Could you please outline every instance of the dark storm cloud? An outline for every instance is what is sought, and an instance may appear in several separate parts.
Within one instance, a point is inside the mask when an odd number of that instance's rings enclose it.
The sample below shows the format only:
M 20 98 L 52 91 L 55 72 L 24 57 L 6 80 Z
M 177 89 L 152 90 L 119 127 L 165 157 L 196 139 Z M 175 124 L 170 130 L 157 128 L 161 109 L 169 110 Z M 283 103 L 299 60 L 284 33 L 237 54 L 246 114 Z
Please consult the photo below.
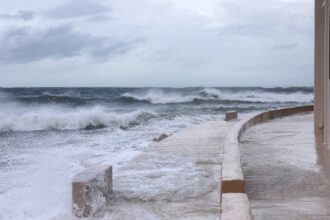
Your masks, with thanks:
M 95 0 L 67 0 L 65 3 L 47 12 L 46 15 L 47 16 L 54 19 L 62 19 L 80 17 L 90 16 L 97 15 L 105 13 L 109 11 L 108 7 L 99 3 Z
M 292 44 L 286 44 L 278 45 L 272 48 L 273 51 L 284 50 L 292 50 L 296 48 L 297 46 L 298 48 L 298 44 L 294 43 Z
M 0 38 L 0 63 L 26 63 L 40 60 L 48 58 L 58 59 L 86 55 L 93 59 L 106 60 L 110 57 L 127 52 L 128 50 L 141 41 L 141 40 L 120 41 L 112 38 L 106 37 L 94 36 L 77 32 L 73 30 L 71 26 L 59 26 L 42 29 L 36 29 L 36 30 L 26 27 L 13 28 L 3 33 Z
M 34 13 L 32 11 L 20 10 L 20 11 L 13 13 L 0 13 L 0 19 L 9 19 L 20 20 L 24 20 L 29 21 L 27 20 L 32 20 L 34 16 Z

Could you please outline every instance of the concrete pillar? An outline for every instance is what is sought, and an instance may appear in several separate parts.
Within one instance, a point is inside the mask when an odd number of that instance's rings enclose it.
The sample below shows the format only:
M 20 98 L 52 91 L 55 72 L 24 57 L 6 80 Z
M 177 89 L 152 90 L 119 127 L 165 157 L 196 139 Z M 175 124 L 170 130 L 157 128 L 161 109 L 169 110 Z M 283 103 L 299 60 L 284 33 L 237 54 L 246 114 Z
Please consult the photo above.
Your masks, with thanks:
M 112 192 L 112 166 L 104 165 L 93 168 L 87 169 L 80 173 L 75 176 L 72 182 L 72 204 L 73 214 L 78 217 L 87 217 L 95 213 L 101 206 L 106 204 L 109 197 Z
M 329 0 L 325 0 L 323 4 L 322 3 L 323 11 L 324 26 L 323 35 L 324 36 L 323 43 L 324 43 L 323 48 L 324 48 L 323 55 L 323 65 L 324 69 L 323 74 L 323 83 L 324 95 L 323 99 L 324 107 L 324 141 L 325 145 L 329 148 L 330 146 L 329 147 L 330 140 L 329 142 L 330 134 L 329 136 L 330 128 L 330 105 L 329 101 L 330 97 L 329 80 L 329 23 L 329 14 L 330 2 Z
M 237 118 L 237 112 L 235 111 L 229 111 L 225 113 L 225 121 L 227 121 L 236 120 Z
M 314 79 L 314 101 L 315 109 L 314 107 L 315 123 L 315 133 L 323 132 L 324 124 L 324 66 L 324 24 L 325 20 L 324 11 L 324 0 L 315 0 L 315 57 L 314 72 L 315 70 Z

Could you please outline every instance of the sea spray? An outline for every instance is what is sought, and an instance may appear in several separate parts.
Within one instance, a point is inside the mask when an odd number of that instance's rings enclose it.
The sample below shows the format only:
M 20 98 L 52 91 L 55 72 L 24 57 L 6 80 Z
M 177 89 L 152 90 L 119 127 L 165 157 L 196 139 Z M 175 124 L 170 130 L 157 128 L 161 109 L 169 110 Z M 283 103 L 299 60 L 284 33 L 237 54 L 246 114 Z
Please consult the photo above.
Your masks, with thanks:
M 89 108 L 79 108 L 73 109 L 57 107 L 44 107 L 25 108 L 25 111 L 0 112 L 0 132 L 17 131 L 30 131 L 53 130 L 67 130 L 86 129 L 88 130 L 102 128 L 119 128 L 126 129 L 133 126 L 148 122 L 148 121 L 157 117 L 157 112 L 139 110 L 126 113 L 116 113 L 107 111 L 107 109 L 101 106 L 97 106 Z
M 145 156 L 143 161 L 141 160 L 134 164 L 129 165 L 125 170 L 120 170 L 120 172 L 114 176 L 116 180 L 116 185 L 115 189 L 118 199 L 150 201 L 160 200 L 173 201 L 182 201 L 191 198 L 198 197 L 212 190 L 215 186 L 213 182 L 208 180 L 214 178 L 211 172 L 204 169 L 200 169 L 188 159 L 177 155 L 160 152 Z
M 119 199 L 128 200 L 140 199 L 150 201 L 158 199 L 180 201 L 186 199 L 184 195 L 197 196 L 213 187 L 207 184 L 209 173 L 196 169 L 195 164 L 174 155 L 158 155 L 141 162 L 136 174 L 131 170 L 118 172 L 122 165 L 126 165 L 133 158 L 149 148 L 154 139 L 163 133 L 173 134 L 185 127 L 215 120 L 222 120 L 224 111 L 237 110 L 240 114 L 272 108 L 313 103 L 313 88 L 307 88 L 1 88 L 0 96 L 0 219 L 31 220 L 64 220 L 72 218 L 71 207 L 71 183 L 73 175 L 87 168 L 102 164 L 109 164 L 113 165 L 116 184 L 114 188 Z M 127 207 L 124 202 L 118 206 L 108 208 L 113 210 L 106 214 L 102 213 L 95 219 L 120 219 L 128 209 L 143 219 L 158 219 L 148 211 L 134 206 Z M 198 186 L 193 188 L 191 183 Z M 145 168 L 150 168 L 148 173 Z
M 230 91 L 225 89 L 207 88 L 203 88 L 205 89 L 196 90 L 192 92 L 180 91 L 175 91 L 165 92 L 164 90 L 156 89 L 151 89 L 145 90 L 135 93 L 128 92 L 121 95 L 122 98 L 133 101 L 137 101 L 146 102 L 152 104 L 176 104 L 180 103 L 182 104 L 186 103 L 203 102 L 211 101 L 218 104 L 225 103 L 236 102 L 238 103 L 243 102 L 248 102 L 253 103 L 257 102 L 270 103 L 276 103 L 299 102 L 311 102 L 313 99 L 313 94 L 311 93 L 307 94 L 300 91 L 293 92 L 289 93 L 263 92 L 259 92 L 258 90 L 244 91 Z

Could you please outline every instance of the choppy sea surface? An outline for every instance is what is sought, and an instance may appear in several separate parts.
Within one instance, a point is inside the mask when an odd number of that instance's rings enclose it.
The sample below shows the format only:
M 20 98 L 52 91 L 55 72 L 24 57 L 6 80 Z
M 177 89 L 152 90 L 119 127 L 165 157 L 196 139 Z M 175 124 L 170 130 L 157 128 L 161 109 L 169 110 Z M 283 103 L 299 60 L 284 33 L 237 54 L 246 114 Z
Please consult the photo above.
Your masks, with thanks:
M 309 104 L 313 103 L 313 88 L 306 87 L 274 88 L 200 88 L 0 88 L 0 219 L 28 220 L 33 219 L 41 220 L 50 219 L 71 219 L 71 180 L 74 175 L 85 168 L 101 164 L 113 164 L 114 171 L 147 148 L 152 141 L 162 133 L 172 134 L 185 127 L 213 120 L 221 120 L 225 111 L 234 110 L 244 114 L 250 112 L 273 108 Z

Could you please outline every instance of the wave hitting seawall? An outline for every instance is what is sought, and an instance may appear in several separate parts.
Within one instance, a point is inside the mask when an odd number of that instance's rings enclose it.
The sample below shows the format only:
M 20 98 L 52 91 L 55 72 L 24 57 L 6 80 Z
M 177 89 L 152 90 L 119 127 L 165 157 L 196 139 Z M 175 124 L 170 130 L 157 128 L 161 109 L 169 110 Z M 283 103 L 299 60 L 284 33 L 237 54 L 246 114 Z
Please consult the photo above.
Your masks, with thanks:
M 311 103 L 313 99 L 312 88 L 306 88 L 212 88 L 205 88 L 161 89 L 157 88 L 135 89 L 124 88 L 110 89 L 84 88 L 80 89 L 60 88 L 35 88 L 30 89 L 24 88 L 20 89 L 0 89 L 0 109 L 0 132 L 9 131 L 66 130 L 86 129 L 115 128 L 125 129 L 129 127 L 146 123 L 151 120 L 163 117 L 171 119 L 179 115 L 198 115 L 203 113 L 218 114 L 227 110 L 250 111 L 258 110 L 285 105 L 293 105 L 297 103 Z
M 72 176 L 86 168 L 101 164 L 109 164 L 113 165 L 114 172 L 132 158 L 148 148 L 153 139 L 163 133 L 172 134 L 185 127 L 213 120 L 222 120 L 224 111 L 233 110 L 245 113 L 273 108 L 313 103 L 313 88 L 307 88 L 0 88 L 0 219 L 33 220 L 60 220 L 71 219 L 71 206 L 70 187 Z M 165 189 L 172 188 L 166 185 L 171 183 L 165 181 L 161 187 Z M 168 158 L 167 163 L 174 163 L 175 158 Z M 149 167 L 156 166 L 156 163 L 144 164 Z M 158 192 L 150 192 L 151 196 Z M 169 198 L 173 192 L 169 191 Z

